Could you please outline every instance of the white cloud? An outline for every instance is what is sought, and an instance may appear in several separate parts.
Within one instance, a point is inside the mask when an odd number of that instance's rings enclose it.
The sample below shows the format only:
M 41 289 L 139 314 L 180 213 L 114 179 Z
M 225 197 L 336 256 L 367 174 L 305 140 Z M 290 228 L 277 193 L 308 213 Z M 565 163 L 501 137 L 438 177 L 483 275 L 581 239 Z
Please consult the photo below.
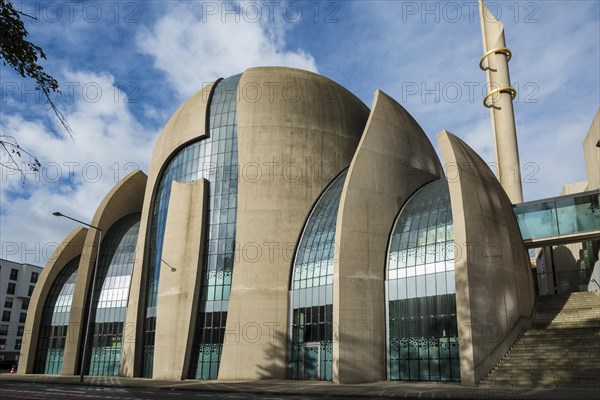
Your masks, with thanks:
M 20 176 L 2 169 L 0 196 L 2 207 L 0 226 L 2 241 L 0 256 L 17 261 L 43 265 L 52 250 L 52 243 L 59 242 L 77 224 L 51 216 L 52 212 L 57 210 L 84 221 L 90 221 L 99 203 L 114 184 L 136 168 L 146 170 L 156 132 L 148 132 L 132 115 L 126 102 L 125 94 L 114 88 L 114 79 L 111 75 L 69 70 L 64 77 L 70 82 L 79 82 L 79 90 L 75 90 L 74 103 L 65 109 L 65 115 L 72 129 L 76 132 L 75 143 L 66 135 L 56 136 L 41 120 L 33 120 L 22 112 L 3 115 L 0 125 L 3 134 L 10 134 L 18 139 L 20 145 L 38 157 L 43 164 L 39 173 L 27 173 L 25 186 L 21 186 Z M 82 90 L 87 85 L 89 91 Z
M 233 15 L 202 15 L 195 2 L 189 4 L 179 4 L 169 8 L 165 15 L 150 29 L 142 29 L 137 41 L 142 52 L 152 57 L 156 68 L 164 72 L 176 91 L 183 97 L 189 96 L 209 82 L 219 77 L 226 77 L 243 72 L 246 68 L 258 66 L 289 66 L 317 72 L 317 68 L 314 57 L 299 50 L 295 51 L 286 49 L 285 33 L 290 28 L 280 22 L 268 25 L 268 18 L 261 18 L 256 22 L 252 22 L 254 18 L 246 14 L 237 17 Z M 213 3 L 219 7 L 225 7 L 225 2 Z

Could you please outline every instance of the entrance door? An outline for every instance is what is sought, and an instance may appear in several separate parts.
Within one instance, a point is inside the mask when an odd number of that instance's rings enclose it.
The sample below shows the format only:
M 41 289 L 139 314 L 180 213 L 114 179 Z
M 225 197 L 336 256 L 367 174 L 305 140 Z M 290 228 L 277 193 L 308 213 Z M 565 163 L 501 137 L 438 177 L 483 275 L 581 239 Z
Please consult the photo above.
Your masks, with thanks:
M 304 379 L 309 380 L 319 380 L 319 355 L 320 347 L 318 343 L 311 343 L 309 344 L 305 344 L 303 350 L 303 361 Z

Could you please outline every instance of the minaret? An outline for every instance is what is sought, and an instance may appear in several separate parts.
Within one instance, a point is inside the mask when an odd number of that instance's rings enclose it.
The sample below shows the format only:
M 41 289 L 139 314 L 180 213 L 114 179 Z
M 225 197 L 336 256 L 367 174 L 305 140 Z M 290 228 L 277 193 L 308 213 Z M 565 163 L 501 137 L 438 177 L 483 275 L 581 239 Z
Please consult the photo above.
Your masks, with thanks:
M 504 25 L 491 12 L 484 3 L 483 0 L 479 0 L 479 6 L 484 54 L 480 61 L 480 68 L 486 72 L 489 89 L 488 93 L 484 99 L 484 106 L 490 109 L 498 179 L 514 205 L 523 201 L 519 156 L 513 105 L 513 100 L 516 95 L 516 91 L 511 85 L 508 64 L 512 56 L 511 51 L 506 47 L 504 33 Z

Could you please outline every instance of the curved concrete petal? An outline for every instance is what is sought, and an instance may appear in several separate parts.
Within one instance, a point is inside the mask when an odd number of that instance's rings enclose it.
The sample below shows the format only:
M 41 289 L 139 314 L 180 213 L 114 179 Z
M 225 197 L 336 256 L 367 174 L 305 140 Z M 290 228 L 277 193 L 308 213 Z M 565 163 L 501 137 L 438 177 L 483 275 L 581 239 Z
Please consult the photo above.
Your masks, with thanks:
M 334 339 L 333 352 L 333 381 L 341 383 L 352 383 L 385 380 L 385 339 L 384 274 L 386 262 L 386 250 L 395 218 L 405 201 L 421 186 L 443 176 L 443 170 L 432 145 L 419 125 L 401 105 L 381 91 L 376 91 L 373 107 L 357 150 L 354 155 L 342 193 L 338 214 L 335 240 L 337 249 L 334 261 L 334 290 L 333 321 L 339 337 Z
M 126 321 L 125 326 L 129 333 L 123 343 L 123 357 L 121 375 L 131 377 L 142 375 L 142 358 L 141 354 L 143 342 L 142 338 L 145 313 L 146 288 L 144 284 L 147 280 L 146 242 L 150 231 L 151 213 L 155 190 L 158 185 L 163 169 L 167 167 L 171 157 L 188 144 L 206 137 L 208 133 L 206 129 L 207 120 L 206 114 L 215 82 L 212 82 L 192 96 L 173 114 L 163 129 L 154 147 L 150 163 L 149 170 L 143 201 L 137 247 L 137 256 L 134 263 Z
M 18 370 L 18 374 L 26 374 L 33 373 L 34 365 L 38 342 L 38 337 L 44 304 L 52 286 L 62 270 L 73 259 L 81 255 L 88 230 L 86 228 L 78 227 L 69 233 L 57 248 L 42 270 L 31 297 L 27 313 L 28 316 L 26 320 Z M 68 336 L 72 333 L 68 331 Z
M 239 160 L 239 170 L 236 251 L 223 350 L 219 373 L 219 380 L 250 379 L 282 379 L 286 378 L 287 334 L 289 303 L 288 299 L 293 257 L 299 236 L 312 207 L 331 180 L 350 164 L 368 115 L 368 108 L 354 95 L 333 81 L 311 72 L 290 68 L 262 67 L 247 69 L 241 77 L 238 89 L 239 102 L 237 108 Z
M 76 284 L 74 289 L 72 306 L 69 318 L 69 327 L 72 340 L 66 341 L 63 365 L 63 374 L 77 374 L 79 369 L 82 343 L 85 324 L 84 318 L 85 312 L 84 308 L 87 303 L 88 295 L 90 291 L 99 237 L 99 232 L 95 229 L 88 229 L 77 274 Z M 129 174 L 116 184 L 104 198 L 98 207 L 90 224 L 99 227 L 105 235 L 112 225 L 120 219 L 133 213 L 138 213 L 142 210 L 143 198 L 147 177 L 143 172 L 136 170 Z M 129 299 L 138 299 L 134 295 Z
M 461 380 L 463 384 L 473 385 L 485 376 L 505 354 L 521 332 L 530 324 L 535 303 L 532 272 L 528 254 L 523 244 L 510 199 L 486 163 L 463 141 L 449 132 L 443 131 L 437 136 L 444 160 L 449 186 L 454 226 L 457 317 L 461 368 Z

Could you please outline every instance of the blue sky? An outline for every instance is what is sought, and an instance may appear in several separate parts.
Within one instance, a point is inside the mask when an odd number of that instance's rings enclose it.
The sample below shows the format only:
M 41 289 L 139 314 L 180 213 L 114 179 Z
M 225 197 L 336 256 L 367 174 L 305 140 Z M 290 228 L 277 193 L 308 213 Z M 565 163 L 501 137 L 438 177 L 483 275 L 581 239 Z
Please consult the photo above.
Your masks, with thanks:
M 28 174 L 24 186 L 18 175 L 2 170 L 0 194 L 0 257 L 42 265 L 63 237 L 75 226 L 69 221 L 50 216 L 55 209 L 88 222 L 106 191 L 135 167 L 146 171 L 154 142 L 163 125 L 183 101 L 206 83 L 260 65 L 285 65 L 316 71 L 347 87 L 370 107 L 374 90 L 381 89 L 399 101 L 418 121 L 435 145 L 435 134 L 446 128 L 464 139 L 488 161 L 493 161 L 489 112 L 481 104 L 485 86 L 485 74 L 477 68 L 482 48 L 476 1 L 331 1 L 313 2 L 245 1 L 158 1 L 14 2 L 16 8 L 38 18 L 27 22 L 31 40 L 43 48 L 48 58 L 42 65 L 60 82 L 64 92 L 55 99 L 76 134 L 74 142 L 65 134 L 41 98 L 34 93 L 34 82 L 20 78 L 6 66 L 1 66 L 1 135 L 13 135 L 22 146 L 38 156 L 43 165 L 40 174 Z M 515 55 L 510 63 L 512 83 L 519 91 L 515 109 L 526 200 L 558 195 L 564 183 L 585 180 L 582 141 L 600 104 L 600 2 L 593 1 L 494 1 L 487 4 L 505 22 L 507 43 Z

